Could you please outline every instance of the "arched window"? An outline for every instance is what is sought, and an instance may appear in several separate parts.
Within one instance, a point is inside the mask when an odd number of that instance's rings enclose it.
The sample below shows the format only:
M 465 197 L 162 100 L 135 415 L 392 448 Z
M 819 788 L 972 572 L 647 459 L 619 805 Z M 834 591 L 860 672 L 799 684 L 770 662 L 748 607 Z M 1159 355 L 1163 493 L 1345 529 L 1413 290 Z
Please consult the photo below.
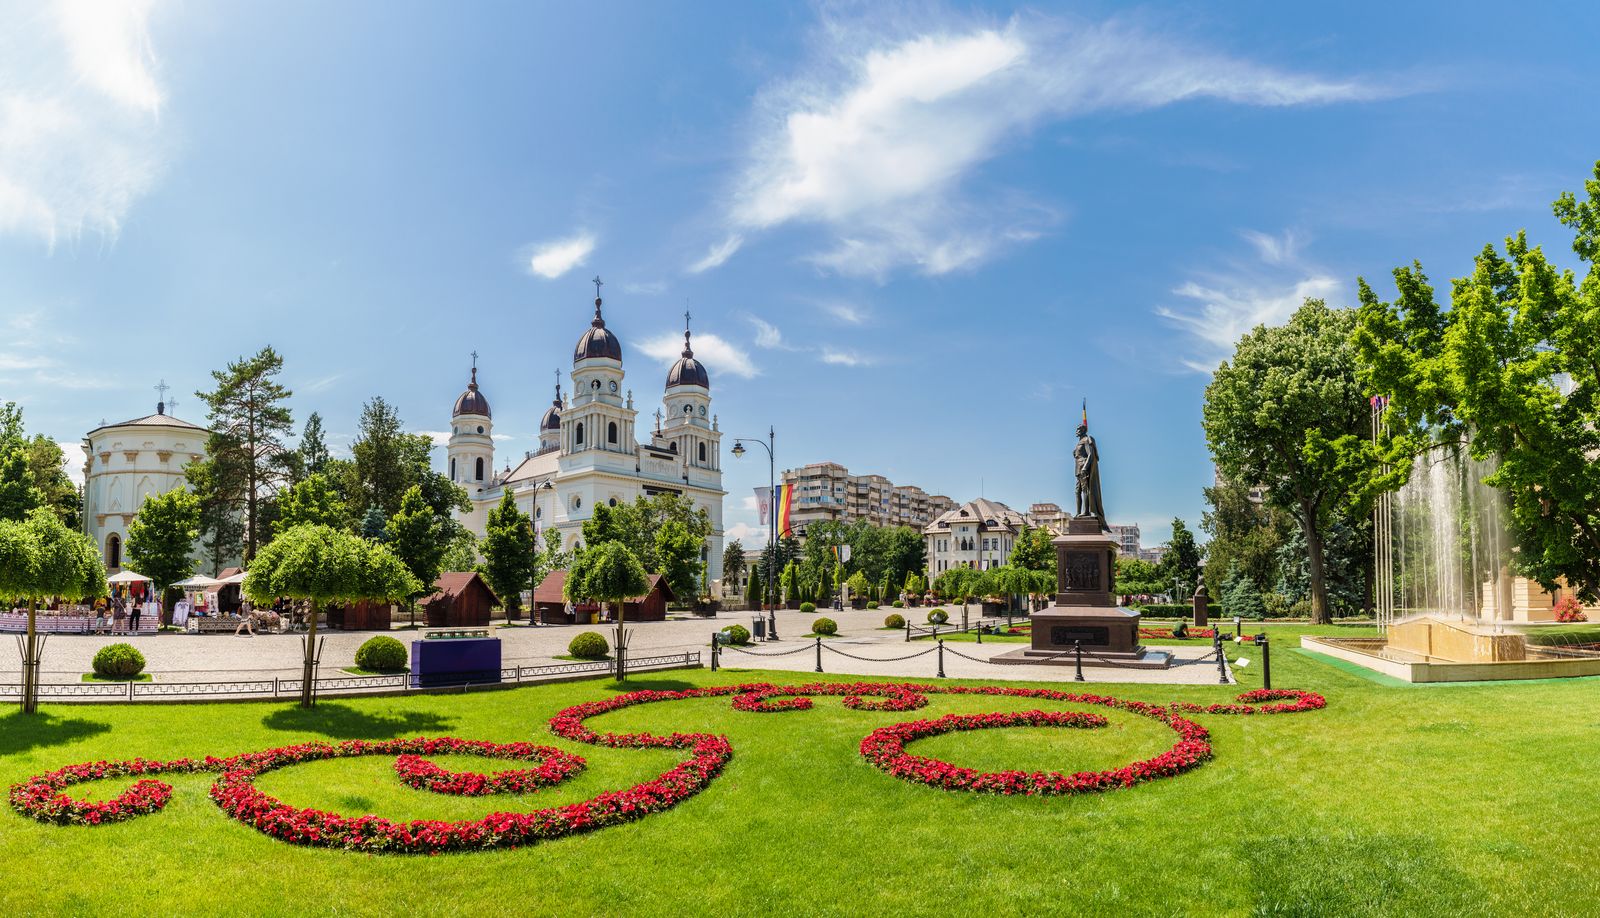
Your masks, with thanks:
M 535 519 L 542 519 L 542 507 L 536 507 L 535 512 Z
M 702 442 L 699 445 L 698 451 L 699 455 L 699 461 L 703 463 L 707 461 L 707 451 L 706 444 Z
M 678 443 L 675 441 L 670 444 L 670 451 L 675 453 L 679 452 Z
M 121 541 L 120 536 L 116 534 L 112 534 L 108 538 L 106 546 L 107 567 L 121 567 Z
M 608 425 L 607 436 L 608 443 L 615 444 L 618 442 L 618 429 L 615 422 L 610 422 Z
M 583 445 L 585 437 L 585 431 L 583 422 L 578 422 L 575 429 L 575 443 L 580 446 Z
M 454 481 L 460 480 L 457 477 L 457 461 L 453 456 L 450 460 L 449 471 L 451 480 Z
M 482 457 L 478 457 L 475 462 L 476 480 L 481 481 L 484 479 L 484 460 Z

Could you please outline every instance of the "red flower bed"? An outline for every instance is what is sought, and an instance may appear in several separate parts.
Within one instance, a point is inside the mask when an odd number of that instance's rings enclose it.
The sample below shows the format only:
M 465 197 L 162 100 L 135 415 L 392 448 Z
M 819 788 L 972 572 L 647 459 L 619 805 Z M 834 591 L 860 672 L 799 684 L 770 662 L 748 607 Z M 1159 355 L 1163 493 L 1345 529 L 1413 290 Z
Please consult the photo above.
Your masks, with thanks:
M 314 742 L 204 760 L 96 762 L 52 771 L 12 786 L 9 801 L 18 812 L 44 822 L 97 824 L 159 811 L 171 797 L 171 786 L 154 779 L 142 779 L 112 801 L 76 801 L 62 792 L 69 785 L 102 778 L 177 772 L 220 771 L 209 796 L 228 815 L 275 838 L 299 844 L 371 852 L 429 853 L 517 846 L 634 820 L 673 807 L 708 786 L 734 754 L 727 737 L 704 733 L 597 733 L 584 724 L 587 719 L 632 705 L 732 695 L 735 709 L 746 711 L 800 710 L 811 705 L 811 696 L 840 696 L 846 706 L 859 710 L 905 711 L 926 705 L 929 694 L 970 694 L 1029 698 L 1108 707 L 1160 720 L 1180 735 L 1174 746 L 1156 757 L 1102 772 L 980 772 L 904 752 L 906 743 L 947 731 L 1015 726 L 1100 727 L 1107 721 L 1097 713 L 1040 711 L 955 715 L 897 724 L 874 731 L 861 743 L 861 754 L 892 775 L 942 788 L 1026 795 L 1070 794 L 1126 786 L 1192 769 L 1213 754 L 1206 729 L 1171 712 L 1176 710 L 1229 714 L 1271 714 L 1313 710 L 1326 705 L 1321 695 L 1291 690 L 1246 692 L 1229 705 L 1159 705 L 1104 696 L 1032 688 L 940 686 L 916 683 L 816 683 L 788 687 L 759 683 L 673 691 L 639 691 L 565 708 L 548 722 L 553 733 L 568 740 L 612 748 L 671 748 L 688 750 L 688 758 L 652 779 L 576 803 L 460 821 L 418 820 L 399 822 L 372 815 L 355 817 L 289 805 L 254 787 L 256 776 L 301 762 L 371 755 L 397 755 L 396 767 L 408 784 L 439 792 L 469 794 L 524 790 L 558 782 L 583 768 L 583 758 L 550 747 L 446 738 L 415 738 L 381 741 Z M 421 756 L 458 753 L 541 763 L 538 768 L 484 775 L 446 772 Z
M 522 743 L 500 744 L 481 741 L 441 738 L 429 741 L 428 754 L 461 754 L 539 762 L 538 768 L 500 771 L 489 775 L 470 772 L 452 772 L 415 753 L 400 754 L 395 761 L 395 770 L 401 781 L 411 787 L 436 793 L 461 796 L 480 796 L 499 793 L 524 793 L 559 783 L 581 772 L 587 766 L 584 759 L 553 747 Z

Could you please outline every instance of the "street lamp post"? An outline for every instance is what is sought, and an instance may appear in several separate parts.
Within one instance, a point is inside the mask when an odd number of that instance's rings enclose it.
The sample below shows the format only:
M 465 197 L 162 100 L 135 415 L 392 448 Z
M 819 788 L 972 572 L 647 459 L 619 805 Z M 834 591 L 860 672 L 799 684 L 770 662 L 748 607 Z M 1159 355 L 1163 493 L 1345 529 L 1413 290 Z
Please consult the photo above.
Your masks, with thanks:
M 764 447 L 769 455 L 769 544 L 766 561 L 766 579 L 764 590 L 770 598 L 769 621 L 769 635 L 772 640 L 778 640 L 776 617 L 775 583 L 773 577 L 773 567 L 777 551 L 777 533 L 776 520 L 778 509 L 776 504 L 775 471 L 775 429 L 769 426 L 769 434 L 766 442 L 762 442 L 759 438 L 752 438 L 752 442 Z M 736 439 L 732 454 L 737 458 L 742 458 L 746 451 L 742 439 Z

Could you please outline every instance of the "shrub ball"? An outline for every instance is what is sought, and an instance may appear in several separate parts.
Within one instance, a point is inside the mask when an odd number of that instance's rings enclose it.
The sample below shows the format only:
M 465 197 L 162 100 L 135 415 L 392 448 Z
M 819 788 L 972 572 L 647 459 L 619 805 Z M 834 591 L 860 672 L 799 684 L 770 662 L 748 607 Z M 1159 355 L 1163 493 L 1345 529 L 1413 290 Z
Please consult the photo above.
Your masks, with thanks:
M 587 631 L 575 636 L 569 644 L 568 650 L 570 655 L 576 658 L 594 660 L 603 659 L 609 654 L 609 645 L 605 638 L 597 632 Z
M 897 599 L 892 602 L 892 608 L 904 608 L 904 601 Z
M 902 615 L 895 613 L 887 616 L 884 620 L 884 627 L 893 628 L 897 629 L 905 627 L 906 621 Z
M 724 643 L 734 645 L 743 645 L 748 644 L 750 637 L 750 633 L 748 629 L 741 625 L 734 624 L 724 628 L 720 631 L 724 636 Z
M 927 619 L 929 623 L 936 624 L 943 624 L 947 622 L 949 618 L 948 614 L 941 608 L 936 608 L 927 613 Z
M 829 636 L 837 634 L 838 626 L 834 620 L 826 617 L 821 617 L 814 621 L 812 627 L 812 634 Z
M 359 647 L 355 655 L 355 663 L 358 668 L 373 672 L 390 673 L 407 671 L 408 666 L 408 653 L 406 647 L 399 641 L 391 637 L 381 635 L 370 638 Z
M 92 666 L 95 674 L 103 678 L 124 680 L 136 677 L 141 673 L 147 663 L 139 651 L 127 643 L 113 643 L 101 648 L 94 656 Z
M 867 608 L 870 610 L 878 609 L 880 604 L 876 601 L 869 601 L 867 604 Z
M 805 614 L 810 614 L 816 612 L 816 607 L 814 603 L 807 601 L 809 602 L 802 602 L 798 610 Z

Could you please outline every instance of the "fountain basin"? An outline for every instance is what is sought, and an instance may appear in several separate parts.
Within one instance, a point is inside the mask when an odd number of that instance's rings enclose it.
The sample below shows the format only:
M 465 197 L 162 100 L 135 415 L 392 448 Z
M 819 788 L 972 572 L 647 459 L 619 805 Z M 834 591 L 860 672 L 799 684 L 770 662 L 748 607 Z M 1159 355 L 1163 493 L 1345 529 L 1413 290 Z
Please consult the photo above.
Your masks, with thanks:
M 1302 649 L 1339 659 L 1411 683 L 1439 683 L 1559 678 L 1600 675 L 1600 650 L 1564 647 L 1560 648 L 1524 644 L 1522 659 L 1454 661 L 1391 645 L 1383 638 L 1348 638 L 1306 635 L 1301 638 Z M 1522 635 L 1500 635 L 1521 639 Z

